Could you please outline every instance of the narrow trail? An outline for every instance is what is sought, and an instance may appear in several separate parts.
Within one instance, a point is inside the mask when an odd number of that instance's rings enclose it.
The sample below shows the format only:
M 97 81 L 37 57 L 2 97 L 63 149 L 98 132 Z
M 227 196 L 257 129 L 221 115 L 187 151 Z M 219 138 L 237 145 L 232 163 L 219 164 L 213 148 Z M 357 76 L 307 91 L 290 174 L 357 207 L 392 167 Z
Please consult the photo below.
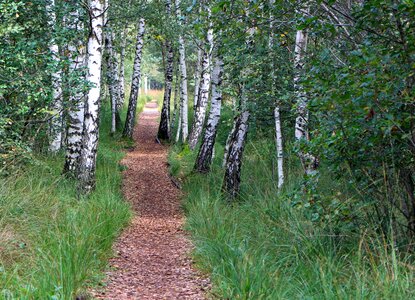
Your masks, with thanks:
M 184 220 L 180 207 L 180 193 L 172 183 L 168 176 L 167 161 L 167 148 L 155 142 L 155 137 L 157 132 L 159 115 L 156 102 L 149 102 L 140 117 L 134 133 L 134 139 L 137 145 L 135 149 L 127 154 L 122 163 L 128 168 L 123 175 L 123 189 L 126 199 L 132 203 L 135 214 L 130 226 L 122 233 L 115 246 L 116 257 L 111 260 L 111 271 L 107 271 L 107 285 L 104 291 L 95 297 L 102 299 L 205 299 L 204 292 L 209 282 L 192 269 L 192 263 L 189 257 L 191 245 L 182 229 Z

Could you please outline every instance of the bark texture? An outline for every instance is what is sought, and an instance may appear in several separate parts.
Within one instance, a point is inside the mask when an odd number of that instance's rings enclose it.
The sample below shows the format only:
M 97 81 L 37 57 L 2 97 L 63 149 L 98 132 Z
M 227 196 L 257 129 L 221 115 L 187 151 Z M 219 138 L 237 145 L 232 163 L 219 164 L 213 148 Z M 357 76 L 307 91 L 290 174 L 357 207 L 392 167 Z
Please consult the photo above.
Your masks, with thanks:
M 203 53 L 202 63 L 202 67 L 201 80 L 200 84 L 198 101 L 195 110 L 195 116 L 193 122 L 191 131 L 189 137 L 189 146 L 191 150 L 194 150 L 199 140 L 203 127 L 205 119 L 209 96 L 210 83 L 211 79 L 211 55 L 213 47 L 213 31 L 212 24 L 211 22 L 206 36 L 205 49 Z M 206 8 L 210 19 L 210 9 L 206 4 Z
M 229 201 L 231 201 L 238 197 L 240 189 L 241 174 L 242 158 L 244 150 L 245 144 L 246 139 L 248 131 L 248 124 L 250 113 L 246 110 L 236 117 L 234 125 L 234 129 L 230 137 L 229 145 L 229 149 L 227 155 L 224 180 L 222 189 L 228 198 Z
M 307 107 L 308 101 L 304 88 L 301 82 L 304 74 L 304 63 L 307 46 L 308 35 L 306 31 L 302 30 L 297 30 L 294 53 L 294 91 L 297 103 L 297 114 L 295 126 L 295 139 L 300 142 L 309 140 L 308 122 L 309 116 L 309 112 Z M 299 155 L 304 170 L 307 175 L 311 174 L 317 169 L 318 163 L 317 159 L 311 154 L 300 151 Z
M 223 68 L 223 62 L 220 57 L 216 57 L 212 74 L 212 93 L 211 106 L 205 132 L 203 139 L 202 144 L 200 148 L 194 169 L 199 172 L 204 173 L 209 172 L 211 164 L 213 157 L 214 148 L 220 117 L 221 112 L 222 96 L 221 86 L 222 82 Z
M 284 168 L 283 163 L 284 165 L 283 154 L 283 140 L 281 127 L 280 110 L 280 101 L 276 100 L 274 112 L 275 130 L 276 153 L 277 161 L 277 173 L 278 179 L 277 183 L 278 189 L 281 189 L 284 183 Z M 274 61 L 272 56 L 274 52 L 273 53 L 274 41 L 274 26 L 275 22 L 274 17 L 271 12 L 270 19 L 270 28 L 269 45 L 269 49 L 271 56 L 272 64 L 271 81 L 272 79 L 271 93 L 272 97 L 276 98 L 275 91 L 275 71 L 274 73 L 275 66 Z M 270 4 L 271 8 L 275 3 L 275 0 L 270 0 Z
M 130 96 L 127 114 L 123 135 L 125 137 L 132 138 L 135 121 L 139 87 L 141 76 L 141 68 L 142 52 L 144 41 L 145 25 L 145 21 L 142 17 L 139 21 L 138 28 L 135 56 L 132 79 Z
M 114 35 L 110 27 L 106 27 L 109 28 L 105 35 L 106 54 L 107 72 L 106 72 L 111 104 L 111 113 L 112 117 L 111 128 L 111 134 L 114 134 L 119 126 L 121 121 L 119 111 L 119 106 L 121 95 L 119 77 L 118 63 L 114 49 L 113 45 Z
M 181 101 L 180 102 L 180 116 L 181 120 L 179 129 L 181 130 L 182 140 L 183 144 L 187 141 L 188 135 L 188 85 L 186 61 L 185 41 L 182 35 L 179 35 L 179 57 L 181 81 L 180 88 Z M 179 20 L 179 24 L 182 25 L 181 18 L 180 0 L 176 0 L 176 13 Z
M 166 55 L 165 78 L 165 89 L 164 93 L 163 104 L 161 112 L 160 122 L 158 132 L 158 138 L 165 140 L 170 140 L 170 133 L 171 135 L 170 128 L 170 102 L 172 90 L 173 72 L 174 55 L 173 50 L 172 44 L 167 40 L 165 44 L 166 52 L 165 50 Z
M 55 38 L 56 17 L 55 6 L 55 0 L 48 0 L 46 4 L 46 9 L 48 17 L 48 24 L 52 31 L 52 35 L 49 44 L 49 50 L 51 54 L 53 71 L 51 74 L 52 90 L 52 104 L 51 106 L 53 115 L 50 123 L 49 138 L 50 144 L 48 149 L 52 152 L 56 152 L 60 150 L 62 145 L 63 127 L 63 123 L 62 112 L 63 108 L 62 93 L 62 72 L 60 68 L 59 48 Z
M 118 106 L 119 111 L 121 111 L 124 104 L 125 98 L 125 54 L 126 50 L 127 38 L 128 30 L 126 25 L 123 31 L 122 30 L 121 43 L 120 57 L 119 74 L 119 82 L 120 96 Z
M 82 137 L 84 120 L 85 94 L 82 88 L 74 88 L 69 91 L 69 97 L 68 124 L 66 136 L 67 140 L 66 145 L 66 153 L 64 169 L 64 173 L 72 173 L 74 176 L 78 171 L 78 164 L 82 146 Z M 67 47 L 69 55 L 70 64 L 69 69 L 70 75 L 83 80 L 85 79 L 84 69 L 86 65 L 86 55 L 85 43 L 79 36 L 77 39 L 69 43 Z M 80 7 L 75 7 L 66 23 L 69 30 L 76 32 L 82 32 L 84 29 L 84 25 L 81 19 Z
M 100 100 L 101 78 L 102 55 L 103 37 L 102 31 L 103 27 L 104 2 L 101 0 L 91 0 L 89 8 L 90 20 L 90 32 L 88 40 L 87 57 L 88 74 L 87 79 L 92 85 L 88 93 L 85 110 L 81 153 L 79 167 L 79 189 L 82 193 L 89 194 L 95 187 L 95 180 L 96 162 L 99 134 L 99 116 Z

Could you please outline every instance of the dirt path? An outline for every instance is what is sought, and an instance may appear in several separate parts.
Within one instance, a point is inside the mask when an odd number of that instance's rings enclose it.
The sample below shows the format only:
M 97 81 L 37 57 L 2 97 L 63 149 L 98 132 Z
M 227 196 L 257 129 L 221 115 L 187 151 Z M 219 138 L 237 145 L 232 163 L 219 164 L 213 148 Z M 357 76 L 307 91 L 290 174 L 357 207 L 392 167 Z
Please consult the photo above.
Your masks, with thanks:
M 102 299 L 205 299 L 203 290 L 207 287 L 207 280 L 202 278 L 192 269 L 191 262 L 188 256 L 191 246 L 182 229 L 183 217 L 179 207 L 179 199 L 180 193 L 172 183 L 168 176 L 167 161 L 167 148 L 155 142 L 155 137 L 157 132 L 159 115 L 156 102 L 146 104 L 135 131 L 134 136 L 137 146 L 133 151 L 128 153 L 122 163 L 129 168 L 124 173 L 124 194 L 131 203 L 136 213 L 130 225 L 123 233 L 115 245 L 116 257 L 111 260 L 112 271 L 108 272 L 108 284 L 105 291 L 96 296 Z

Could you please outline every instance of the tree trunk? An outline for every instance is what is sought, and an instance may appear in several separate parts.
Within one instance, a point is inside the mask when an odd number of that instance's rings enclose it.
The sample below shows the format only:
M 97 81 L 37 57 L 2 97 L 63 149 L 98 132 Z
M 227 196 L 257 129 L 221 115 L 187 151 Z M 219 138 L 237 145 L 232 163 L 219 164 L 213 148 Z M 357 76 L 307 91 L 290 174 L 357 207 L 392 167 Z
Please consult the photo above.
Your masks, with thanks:
M 211 106 L 206 128 L 201 147 L 200 148 L 194 169 L 199 172 L 204 173 L 209 172 L 213 156 L 214 147 L 217 133 L 217 130 L 220 118 L 222 97 L 222 91 L 220 90 L 222 81 L 223 69 L 223 62 L 220 57 L 216 57 L 213 71 L 212 76 L 212 95 Z
M 135 123 L 137 103 L 138 99 L 138 93 L 141 75 L 141 70 L 142 50 L 144 41 L 145 25 L 145 21 L 142 17 L 139 21 L 138 28 L 137 40 L 135 57 L 133 69 L 132 81 L 130 97 L 125 125 L 123 133 L 124 137 L 132 138 Z
M 304 61 L 307 48 L 307 42 L 308 36 L 306 31 L 302 30 L 297 30 L 296 37 L 294 55 L 294 91 L 297 103 L 297 115 L 295 125 L 295 137 L 298 142 L 309 140 L 308 121 L 309 113 L 307 107 L 308 99 L 301 81 L 304 74 Z M 310 175 L 316 170 L 318 163 L 315 157 L 310 154 L 300 150 L 299 156 L 306 175 Z
M 284 183 L 283 154 L 283 143 L 281 126 L 280 113 L 279 106 L 277 105 L 274 110 L 275 130 L 276 145 L 277 163 L 278 181 L 277 183 L 278 189 L 281 189 Z
M 284 164 L 283 155 L 283 140 L 281 126 L 280 111 L 280 107 L 279 109 L 280 104 L 278 99 L 275 104 L 276 105 L 274 110 L 275 130 L 276 153 L 277 161 L 277 168 L 278 178 L 277 185 L 279 190 L 281 189 L 284 183 L 284 173 L 283 162 Z M 272 62 L 271 83 L 271 93 L 272 97 L 276 98 L 275 91 L 275 66 L 273 57 L 274 51 L 273 52 L 274 42 L 274 17 L 271 13 L 270 18 L 270 25 L 269 48 Z M 271 8 L 275 3 L 275 0 L 270 0 L 270 4 Z
M 197 105 L 197 104 L 199 101 L 199 93 L 202 69 L 202 65 L 201 67 L 202 61 L 202 57 L 203 53 L 202 49 L 200 45 L 197 45 L 198 50 L 197 51 L 197 59 L 194 77 L 195 84 L 194 89 L 194 94 L 193 109 L 195 112 Z
M 174 99 L 173 109 L 173 113 L 170 124 L 171 132 L 173 133 L 176 125 L 177 115 L 180 119 L 180 114 L 178 114 L 179 109 L 180 105 L 179 100 L 180 102 L 180 97 L 179 92 L 180 94 L 179 87 L 180 89 L 179 84 L 178 66 L 176 66 L 175 71 L 175 78 L 174 91 L 174 95 L 173 99 Z M 180 126 L 178 126 L 176 130 L 180 132 Z
M 62 72 L 60 68 L 59 48 L 55 38 L 56 19 L 55 6 L 55 0 L 48 0 L 46 5 L 46 9 L 48 17 L 48 26 L 52 29 L 51 38 L 49 44 L 49 49 L 52 56 L 52 61 L 53 71 L 51 75 L 52 82 L 53 96 L 52 104 L 51 106 L 53 115 L 50 124 L 50 131 L 49 129 L 50 141 L 49 149 L 53 154 L 60 150 L 62 145 L 63 126 L 62 107 L 63 109 L 62 92 Z
M 113 46 L 113 41 L 114 35 L 110 27 L 108 27 L 108 31 L 105 35 L 105 42 L 107 54 L 107 68 L 106 72 L 111 104 L 112 119 L 111 126 L 111 134 L 115 134 L 117 128 L 120 124 L 119 106 L 120 100 L 120 86 L 118 74 L 118 64 Z
M 179 57 L 181 81 L 180 88 L 181 93 L 180 110 L 181 126 L 177 129 L 181 130 L 182 138 L 182 142 L 185 143 L 188 137 L 188 97 L 187 74 L 186 59 L 185 46 L 185 42 L 183 36 L 179 34 Z M 176 0 L 176 13 L 179 20 L 179 24 L 182 25 L 181 17 L 180 0 Z
M 239 110 L 242 112 L 235 118 L 233 128 L 228 138 L 228 139 L 225 151 L 225 162 L 224 160 L 225 174 L 222 189 L 229 201 L 232 201 L 239 196 L 240 188 L 241 173 L 242 161 L 246 139 L 248 131 L 250 113 L 248 109 L 248 91 L 250 76 L 252 72 L 252 68 L 249 65 L 241 70 L 240 91 L 240 101 Z M 253 21 L 251 26 L 247 32 L 248 34 L 245 42 L 248 54 L 251 54 L 254 43 L 254 35 L 257 29 Z M 249 8 L 246 12 L 246 17 L 249 17 Z M 253 0 L 248 0 L 251 4 Z
M 85 95 L 82 88 L 74 88 L 69 91 L 69 100 L 68 123 L 66 138 L 67 138 L 65 163 L 64 168 L 64 173 L 71 173 L 72 175 L 76 175 L 78 171 L 78 166 L 82 145 L 82 138 L 84 119 Z M 69 67 L 70 77 L 75 76 L 75 77 L 85 79 L 84 69 L 86 64 L 85 45 L 84 41 L 78 37 L 77 40 L 70 42 L 67 47 L 69 54 L 70 65 Z M 84 25 L 80 17 L 80 8 L 74 8 L 67 26 L 74 34 L 84 31 Z
M 173 48 L 170 42 L 166 41 L 165 45 L 167 58 L 166 57 L 165 76 L 165 89 L 163 103 L 160 120 L 160 123 L 158 131 L 158 138 L 165 140 L 170 140 L 170 128 L 169 124 L 170 120 L 170 102 L 172 90 L 173 73 L 173 69 L 174 57 Z
M 226 195 L 229 201 L 231 201 L 238 197 L 240 189 L 242 159 L 246 138 L 248 131 L 248 124 L 250 113 L 246 110 L 235 118 L 234 130 L 231 135 L 229 143 L 229 149 L 226 162 L 225 173 L 222 189 Z
M 195 114 L 190 135 L 189 136 L 189 146 L 191 150 L 194 150 L 199 140 L 203 127 L 205 119 L 209 96 L 209 92 L 211 76 L 211 55 L 213 47 L 213 25 L 210 21 L 210 23 L 206 38 L 206 43 L 202 61 L 202 72 L 200 85 L 199 92 L 199 96 L 197 104 L 195 110 Z M 206 8 L 208 12 L 208 17 L 210 20 L 210 9 L 206 4 Z
M 201 63 L 202 65 L 202 54 L 203 56 L 202 46 L 196 40 L 197 52 L 197 59 L 194 77 L 195 84 L 194 87 L 194 94 L 193 109 L 195 112 L 198 103 L 199 101 L 199 95 L 200 81 L 202 69 Z M 199 15 L 201 15 L 202 11 L 202 5 L 200 5 L 199 10 Z
M 100 101 L 101 79 L 103 36 L 102 32 L 103 22 L 104 4 L 102 0 L 91 0 L 89 5 L 90 23 L 90 31 L 87 50 L 88 54 L 87 60 L 88 72 L 87 79 L 92 85 L 88 93 L 85 108 L 84 122 L 82 142 L 82 147 L 79 166 L 79 190 L 84 193 L 87 194 L 93 190 L 95 186 L 95 176 L 97 152 L 99 135 L 99 115 Z
M 122 33 L 121 40 L 120 60 L 119 71 L 119 75 L 120 95 L 120 99 L 119 97 L 120 102 L 118 104 L 118 110 L 121 111 L 123 107 L 125 99 L 125 56 L 127 39 L 128 29 L 126 24 Z

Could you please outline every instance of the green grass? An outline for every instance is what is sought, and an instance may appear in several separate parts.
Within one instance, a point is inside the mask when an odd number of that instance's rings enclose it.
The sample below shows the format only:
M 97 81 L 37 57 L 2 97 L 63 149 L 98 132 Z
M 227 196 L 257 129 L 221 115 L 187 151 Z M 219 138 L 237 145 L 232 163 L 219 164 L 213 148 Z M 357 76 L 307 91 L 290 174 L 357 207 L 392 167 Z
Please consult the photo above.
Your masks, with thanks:
M 398 255 L 389 243 L 367 228 L 364 232 L 354 233 L 345 231 L 341 234 L 332 235 L 329 227 L 318 226 L 304 217 L 303 211 L 291 206 L 288 199 L 298 184 L 299 173 L 294 160 L 288 160 L 287 165 L 293 175 L 289 177 L 285 190 L 278 195 L 272 173 L 270 159 L 273 155 L 274 147 L 271 139 L 265 139 L 257 135 L 255 139 L 247 145 L 244 160 L 240 202 L 228 206 L 222 198 L 220 191 L 223 175 L 221 164 L 223 153 L 223 146 L 217 146 L 212 172 L 207 175 L 193 174 L 192 169 L 196 154 L 177 146 L 172 147 L 169 158 L 172 174 L 180 178 L 184 183 L 185 196 L 183 204 L 187 217 L 187 228 L 190 232 L 195 245 L 194 258 L 199 268 L 211 276 L 213 287 L 211 293 L 214 298 L 225 299 L 409 299 L 414 297 L 414 267 L 411 263 L 413 259 L 407 255 Z M 219 133 L 219 145 L 223 145 L 230 124 L 225 124 Z M 323 175 L 320 182 L 322 186 L 331 184 L 332 178 Z
M 87 293 L 88 287 L 95 286 L 103 279 L 103 272 L 112 253 L 111 246 L 122 228 L 126 226 L 131 216 L 130 206 L 124 201 L 121 192 L 121 167 L 119 163 L 124 154 L 123 149 L 130 141 L 119 141 L 118 137 L 113 138 L 109 137 L 109 113 L 104 106 L 97 165 L 97 188 L 88 199 L 78 199 L 75 182 L 62 176 L 63 156 L 59 155 L 55 157 L 37 156 L 30 165 L 23 166 L 20 171 L 0 181 L 0 299 L 73 299 L 78 295 Z M 140 112 L 144 104 L 143 100 L 138 104 Z

